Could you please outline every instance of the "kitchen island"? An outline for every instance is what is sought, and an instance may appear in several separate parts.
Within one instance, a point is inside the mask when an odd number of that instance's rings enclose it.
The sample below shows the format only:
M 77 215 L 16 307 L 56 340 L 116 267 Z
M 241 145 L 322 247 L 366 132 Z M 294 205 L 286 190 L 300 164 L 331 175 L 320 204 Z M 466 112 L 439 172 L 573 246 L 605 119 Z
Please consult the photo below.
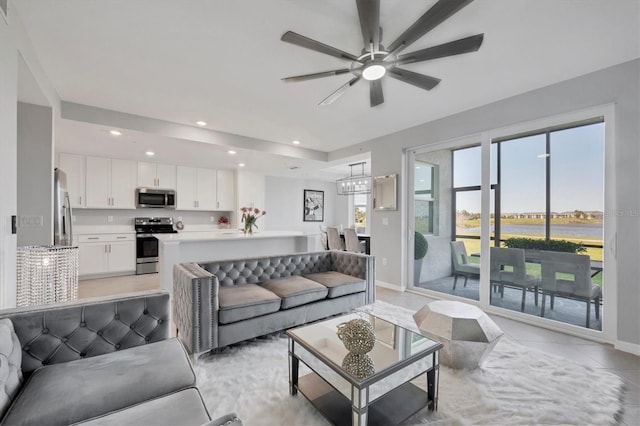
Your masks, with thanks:
M 239 231 L 233 230 L 214 232 L 184 232 L 176 234 L 154 234 L 159 241 L 159 270 L 161 287 L 172 294 L 173 284 L 173 264 L 187 262 L 200 262 L 250 257 L 278 255 L 320 250 L 320 235 L 291 231 L 264 231 L 246 235 Z

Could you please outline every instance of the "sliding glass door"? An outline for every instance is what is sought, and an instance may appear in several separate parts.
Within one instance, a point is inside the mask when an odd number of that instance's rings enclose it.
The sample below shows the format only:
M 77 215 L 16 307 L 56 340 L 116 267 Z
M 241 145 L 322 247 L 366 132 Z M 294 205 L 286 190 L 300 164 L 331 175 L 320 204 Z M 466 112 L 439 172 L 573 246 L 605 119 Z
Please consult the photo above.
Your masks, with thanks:
M 473 137 L 416 149 L 407 153 L 408 211 L 408 286 L 414 290 L 445 298 L 467 300 L 484 308 L 493 308 L 520 318 L 529 318 L 535 323 L 552 321 L 563 329 L 575 327 L 601 332 L 609 311 L 609 332 L 613 318 L 608 304 L 617 294 L 612 288 L 607 292 L 604 284 L 605 276 L 615 276 L 613 252 L 606 245 L 605 230 L 609 229 L 609 241 L 615 240 L 615 218 L 605 216 L 607 202 L 611 205 L 612 196 L 605 197 L 605 125 L 603 115 L 560 124 L 510 133 L 503 129 Z M 613 270 L 605 274 L 608 264 Z

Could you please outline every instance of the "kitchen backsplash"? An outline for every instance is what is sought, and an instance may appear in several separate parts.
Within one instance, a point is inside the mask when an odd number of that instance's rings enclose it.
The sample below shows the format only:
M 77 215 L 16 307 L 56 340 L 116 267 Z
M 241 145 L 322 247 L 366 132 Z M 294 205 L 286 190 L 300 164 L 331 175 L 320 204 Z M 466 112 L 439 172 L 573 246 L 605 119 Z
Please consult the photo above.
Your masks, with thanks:
M 165 209 L 147 209 L 125 210 L 77 209 L 76 209 L 73 212 L 74 219 L 74 224 L 83 226 L 88 225 L 129 225 L 133 226 L 133 219 L 136 217 L 173 217 L 175 223 L 181 218 L 185 226 L 192 225 L 218 225 L 218 217 L 225 216 L 232 220 L 232 216 L 230 212 L 207 212 L 185 211 Z

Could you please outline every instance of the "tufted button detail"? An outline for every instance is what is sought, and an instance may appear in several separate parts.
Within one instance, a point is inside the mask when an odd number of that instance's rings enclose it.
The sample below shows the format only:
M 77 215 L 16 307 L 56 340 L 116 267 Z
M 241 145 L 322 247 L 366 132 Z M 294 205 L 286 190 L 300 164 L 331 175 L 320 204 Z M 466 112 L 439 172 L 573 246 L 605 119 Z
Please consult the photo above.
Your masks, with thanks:
M 49 364 L 49 361 L 48 360 L 44 360 L 43 359 L 42 364 L 45 365 Z
M 60 340 L 63 342 L 67 342 L 68 340 L 68 338 L 66 337 L 64 337 Z
M 26 352 L 28 352 L 30 350 L 30 346 L 26 345 L 28 346 L 26 346 L 22 349 Z
M 82 358 L 86 357 L 86 353 L 84 352 L 80 352 L 79 356 Z
M 115 320 L 119 320 L 120 319 L 120 315 L 119 314 L 115 314 L 114 318 Z
M 148 336 L 146 336 L 145 339 L 146 342 L 149 342 L 150 341 L 150 337 Z
M 48 328 L 44 328 L 42 331 L 42 334 L 48 334 L 49 332 Z
M 86 327 L 86 323 L 85 322 L 81 322 L 80 325 L 80 327 Z
M 149 313 L 147 309 L 145 309 L 144 311 L 143 309 L 143 314 L 146 315 L 150 314 Z
M 119 343 L 117 344 L 114 345 L 114 346 L 116 350 L 119 350 L 121 346 Z
M 163 322 L 162 318 L 161 320 L 160 318 L 158 321 L 158 324 L 162 324 Z
M 103 331 L 101 330 L 99 330 L 95 333 L 99 336 L 102 336 L 103 335 Z
M 135 324 L 131 324 L 133 325 L 130 325 L 130 329 L 133 330 L 135 329 Z

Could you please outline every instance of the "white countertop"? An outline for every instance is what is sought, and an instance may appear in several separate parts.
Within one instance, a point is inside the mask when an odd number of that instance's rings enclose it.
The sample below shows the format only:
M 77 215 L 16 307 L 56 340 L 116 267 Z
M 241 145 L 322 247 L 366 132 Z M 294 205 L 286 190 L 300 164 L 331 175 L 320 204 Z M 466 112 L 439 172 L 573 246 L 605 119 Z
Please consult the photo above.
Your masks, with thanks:
M 313 235 L 297 231 L 268 231 L 256 232 L 247 236 L 242 232 L 237 230 L 229 229 L 227 230 L 220 230 L 205 232 L 180 232 L 176 234 L 153 234 L 161 242 L 175 242 L 200 241 L 241 240 L 239 239 L 250 240 L 255 239 L 278 238 Z
M 73 233 L 76 235 L 99 234 L 135 234 L 135 230 L 133 225 L 73 225 Z

